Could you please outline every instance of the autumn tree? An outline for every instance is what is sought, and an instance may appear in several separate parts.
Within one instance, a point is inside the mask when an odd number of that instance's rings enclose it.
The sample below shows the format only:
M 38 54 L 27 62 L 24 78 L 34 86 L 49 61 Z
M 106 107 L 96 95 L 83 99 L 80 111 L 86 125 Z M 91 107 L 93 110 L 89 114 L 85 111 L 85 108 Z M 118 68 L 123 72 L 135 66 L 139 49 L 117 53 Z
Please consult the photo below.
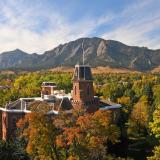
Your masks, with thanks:
M 132 123 L 131 126 L 132 127 L 137 128 L 135 129 L 139 132 L 137 133 L 140 134 L 142 130 L 142 133 L 145 133 L 146 132 L 146 128 L 148 125 L 148 120 L 149 116 L 148 111 L 149 106 L 148 103 L 148 98 L 146 96 L 142 96 L 140 100 L 136 103 L 131 114 L 131 119 L 130 123 Z
M 152 156 L 147 158 L 150 160 L 156 160 L 160 159 L 160 106 L 158 106 L 154 112 L 153 115 L 153 122 L 150 123 L 150 127 L 153 134 L 154 134 L 158 141 L 159 146 L 157 146 L 155 147 L 153 153 L 155 154 Z
M 30 106 L 32 113 L 27 114 L 26 116 L 17 123 L 18 128 L 20 128 L 20 137 L 23 138 L 27 139 L 27 145 L 26 150 L 29 155 L 34 159 L 38 159 L 42 160 L 46 159 L 50 160 L 51 159 L 58 159 L 58 156 L 56 148 L 55 142 L 57 131 L 53 123 L 52 124 L 52 120 L 47 114 L 47 113 L 51 108 L 47 103 L 41 102 L 35 102 Z
M 110 112 L 106 111 L 98 111 L 93 114 L 85 114 L 81 116 L 79 116 L 75 122 L 75 125 L 69 127 L 63 127 L 63 132 L 57 138 L 57 144 L 59 147 L 60 151 L 64 153 L 65 157 L 62 158 L 66 159 L 72 157 L 76 157 L 76 158 L 81 160 L 86 159 L 103 159 L 106 157 L 107 153 L 106 154 L 107 147 L 106 142 L 108 141 L 112 141 L 110 142 L 114 143 L 118 140 L 119 134 L 119 129 L 114 125 L 111 122 Z
M 26 153 L 21 146 L 22 145 L 20 145 L 17 143 L 15 143 L 7 141 L 0 141 L 0 160 L 30 160 L 29 156 Z
M 131 98 L 126 96 L 123 96 L 119 98 L 118 97 L 117 102 L 120 103 L 123 107 L 123 108 L 126 113 L 130 113 L 131 111 Z
M 159 95 L 160 91 L 160 84 L 156 85 L 153 87 L 153 97 L 155 106 L 158 106 L 160 103 L 160 93 Z

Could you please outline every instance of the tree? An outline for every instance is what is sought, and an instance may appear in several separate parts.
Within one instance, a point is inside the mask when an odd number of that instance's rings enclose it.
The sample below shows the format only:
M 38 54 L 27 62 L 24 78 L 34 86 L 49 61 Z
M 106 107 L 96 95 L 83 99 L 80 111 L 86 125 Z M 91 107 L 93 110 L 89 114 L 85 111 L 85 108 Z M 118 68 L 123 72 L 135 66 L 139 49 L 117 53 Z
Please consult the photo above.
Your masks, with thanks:
M 55 143 L 57 131 L 56 128 L 52 122 L 52 119 L 46 115 L 50 108 L 50 106 L 45 103 L 39 102 L 33 103 L 31 107 L 32 113 L 27 114 L 27 115 L 17 123 L 18 128 L 20 128 L 20 137 L 23 138 L 27 139 L 27 145 L 26 150 L 29 155 L 34 159 L 38 159 L 42 160 L 47 159 L 58 159 L 58 156 Z
M 86 160 L 93 159 L 104 159 L 107 155 L 106 151 L 107 147 L 106 143 L 107 141 L 111 141 L 112 143 L 116 143 L 118 139 L 119 135 L 119 130 L 116 126 L 112 124 L 110 114 L 110 112 L 106 111 L 98 111 L 93 114 L 85 114 L 78 117 L 74 125 L 70 125 L 66 127 L 62 127 L 63 132 L 57 138 L 57 145 L 59 146 L 59 150 L 65 154 L 62 155 L 66 155 L 62 158 L 66 159 L 70 157 L 76 157 L 81 160 L 86 159 Z M 73 117 L 69 117 L 73 120 Z
M 155 106 L 158 106 L 160 103 L 160 93 L 159 95 L 160 91 L 160 84 L 156 85 L 153 87 L 153 97 Z
M 147 158 L 150 160 L 156 160 L 160 159 L 160 106 L 158 106 L 154 112 L 153 115 L 153 122 L 150 123 L 150 128 L 152 132 L 158 140 L 159 146 L 157 146 L 155 147 L 153 153 L 155 154 L 152 156 Z
M 117 99 L 118 104 L 119 102 L 122 106 L 123 104 L 124 110 L 125 112 L 130 113 L 131 109 L 131 101 L 130 97 L 123 96 Z
M 109 83 L 105 85 L 104 85 L 101 90 L 101 92 L 102 92 L 104 97 L 106 98 L 110 98 L 111 100 L 116 101 L 116 99 L 122 96 L 123 96 L 123 94 L 124 90 L 123 85 L 122 85 L 115 83 Z
M 153 122 L 150 123 L 150 126 L 151 130 L 157 139 L 160 140 L 160 104 L 156 109 L 153 114 Z
M 21 146 L 20 147 L 17 143 L 15 144 L 10 142 L 0 141 L 0 160 L 28 160 L 30 159 L 28 155 L 27 155 Z
M 136 103 L 131 114 L 131 122 L 134 123 L 136 128 L 137 128 L 138 134 L 142 133 L 141 132 L 142 130 L 144 134 L 148 125 L 148 117 L 149 119 L 148 109 L 149 105 L 148 107 L 148 100 L 146 96 L 142 96 L 140 100 Z

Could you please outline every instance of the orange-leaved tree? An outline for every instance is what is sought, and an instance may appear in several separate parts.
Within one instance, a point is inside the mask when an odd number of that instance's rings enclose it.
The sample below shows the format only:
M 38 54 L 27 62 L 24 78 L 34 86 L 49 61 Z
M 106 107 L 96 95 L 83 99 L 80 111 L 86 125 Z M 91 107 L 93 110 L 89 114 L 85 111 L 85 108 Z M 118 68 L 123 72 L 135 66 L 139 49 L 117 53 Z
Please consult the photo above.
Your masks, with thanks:
M 26 115 L 25 116 L 25 117 L 18 122 L 17 125 L 20 130 L 20 137 L 25 139 L 26 141 L 27 139 L 27 145 L 26 150 L 29 155 L 34 159 L 38 159 L 43 160 L 48 159 L 59 159 L 58 154 L 56 147 L 56 143 L 55 142 L 57 133 L 58 133 L 56 128 L 52 122 L 52 120 L 46 113 L 50 110 L 50 106 L 46 103 L 42 102 L 35 102 L 30 106 L 32 111 L 32 112 Z
M 68 126 L 64 126 L 62 127 L 63 133 L 58 136 L 57 137 L 57 144 L 59 148 L 63 154 L 65 159 L 72 157 L 79 159 L 103 159 L 106 157 L 107 153 L 107 146 L 106 142 L 110 140 L 113 144 L 114 143 L 118 140 L 119 134 L 119 130 L 117 126 L 112 123 L 111 119 L 111 115 L 109 111 L 98 111 L 93 114 L 86 114 L 79 116 L 76 120 L 74 118 L 76 117 L 71 117 L 69 118 L 73 120 L 71 121 L 76 124 Z

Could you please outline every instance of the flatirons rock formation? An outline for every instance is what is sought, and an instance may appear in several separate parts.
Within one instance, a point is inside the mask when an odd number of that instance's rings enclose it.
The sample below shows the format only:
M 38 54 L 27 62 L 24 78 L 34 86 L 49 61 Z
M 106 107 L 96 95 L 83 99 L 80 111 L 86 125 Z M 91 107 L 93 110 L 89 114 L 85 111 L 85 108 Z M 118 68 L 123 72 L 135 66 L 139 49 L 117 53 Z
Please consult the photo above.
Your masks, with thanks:
M 29 54 L 17 49 L 13 51 L 7 52 L 0 54 L 0 69 L 13 69 L 32 70 L 47 69 L 55 67 L 64 66 L 71 67 L 78 63 L 82 63 L 82 55 L 83 53 L 82 48 L 82 44 L 84 41 L 85 64 L 89 64 L 93 67 L 102 66 L 104 67 L 123 68 L 140 71 L 149 71 L 156 67 L 160 66 L 160 50 L 152 50 L 145 47 L 129 46 L 117 41 L 110 40 L 106 40 L 99 38 L 93 37 L 95 38 L 81 38 L 59 46 L 51 50 L 45 52 L 41 55 L 35 54 Z

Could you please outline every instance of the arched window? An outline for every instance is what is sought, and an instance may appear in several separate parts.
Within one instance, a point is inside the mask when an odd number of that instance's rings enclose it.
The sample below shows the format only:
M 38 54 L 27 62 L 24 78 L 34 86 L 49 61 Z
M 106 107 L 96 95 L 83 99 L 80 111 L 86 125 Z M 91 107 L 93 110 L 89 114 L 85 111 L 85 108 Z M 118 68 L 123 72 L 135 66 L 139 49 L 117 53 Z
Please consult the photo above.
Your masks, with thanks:
M 75 71 L 75 76 L 78 77 L 78 68 L 76 68 Z
M 74 90 L 75 96 L 76 94 L 76 87 L 75 85 Z

